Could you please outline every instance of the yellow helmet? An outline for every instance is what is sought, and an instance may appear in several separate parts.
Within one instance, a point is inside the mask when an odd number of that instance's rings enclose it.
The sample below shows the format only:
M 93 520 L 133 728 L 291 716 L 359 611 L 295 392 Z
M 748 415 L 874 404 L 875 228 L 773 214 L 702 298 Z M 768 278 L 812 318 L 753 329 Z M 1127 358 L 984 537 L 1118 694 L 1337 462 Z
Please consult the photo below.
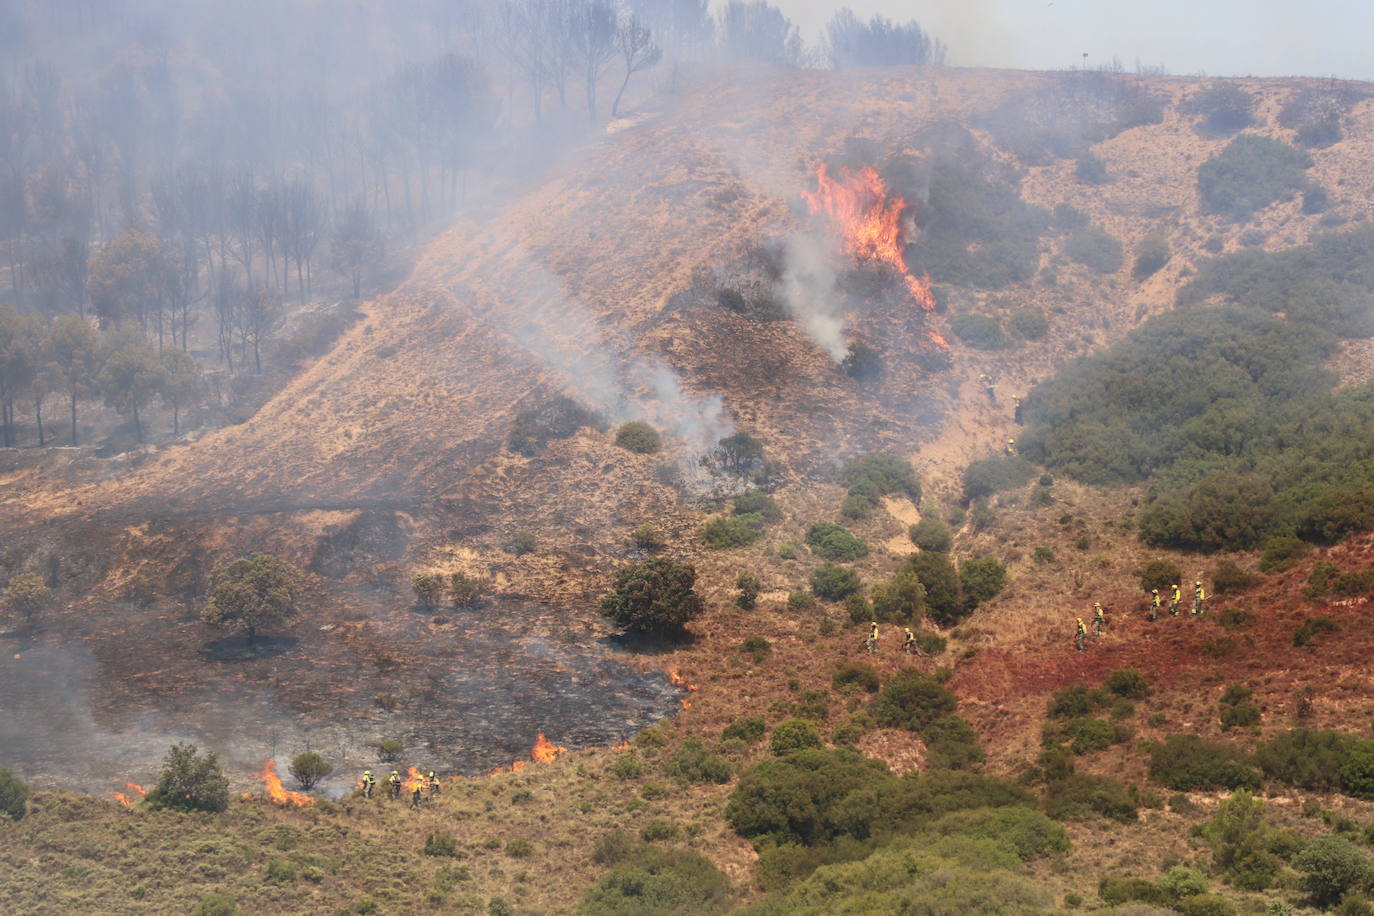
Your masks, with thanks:
M 372 771 L 369 769 L 365 769 L 364 771 L 364 775 L 371 775 Z
M 1154 594 L 1158 594 L 1159 590 L 1156 588 L 1151 590 L 1153 595 Z
M 428 774 L 428 778 L 432 779 L 436 778 L 436 775 L 434 771 L 429 771 Z
M 1196 580 L 1195 582 L 1195 586 L 1199 586 L 1202 584 L 1200 580 Z

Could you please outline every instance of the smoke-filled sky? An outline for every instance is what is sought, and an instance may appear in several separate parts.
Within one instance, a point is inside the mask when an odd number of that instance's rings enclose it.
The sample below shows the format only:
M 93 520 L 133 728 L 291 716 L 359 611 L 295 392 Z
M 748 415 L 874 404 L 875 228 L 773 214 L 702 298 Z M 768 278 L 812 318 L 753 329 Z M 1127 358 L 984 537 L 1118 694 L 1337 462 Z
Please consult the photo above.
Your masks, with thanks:
M 950 64 L 1056 70 L 1081 65 L 1086 51 L 1090 67 L 1118 58 L 1130 70 L 1138 60 L 1145 65 L 1165 65 L 1174 74 L 1335 76 L 1354 79 L 1374 79 L 1374 56 L 1368 53 L 1369 36 L 1374 35 L 1374 2 L 1360 0 L 1049 0 L 772 0 L 797 22 L 808 41 L 816 39 L 837 6 L 849 5 L 862 19 L 878 13 L 900 21 L 915 19 L 950 47 Z

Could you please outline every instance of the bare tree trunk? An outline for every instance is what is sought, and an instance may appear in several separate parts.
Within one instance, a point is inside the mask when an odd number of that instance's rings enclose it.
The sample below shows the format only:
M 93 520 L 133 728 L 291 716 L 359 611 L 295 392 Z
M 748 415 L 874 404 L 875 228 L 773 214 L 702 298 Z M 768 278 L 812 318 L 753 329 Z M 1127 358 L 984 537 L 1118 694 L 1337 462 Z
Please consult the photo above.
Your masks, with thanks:
M 70 396 L 71 434 L 72 446 L 78 445 L 77 418 L 77 392 L 73 390 Z
M 35 414 L 40 448 L 45 447 L 45 437 L 42 414 L 42 398 L 35 398 Z

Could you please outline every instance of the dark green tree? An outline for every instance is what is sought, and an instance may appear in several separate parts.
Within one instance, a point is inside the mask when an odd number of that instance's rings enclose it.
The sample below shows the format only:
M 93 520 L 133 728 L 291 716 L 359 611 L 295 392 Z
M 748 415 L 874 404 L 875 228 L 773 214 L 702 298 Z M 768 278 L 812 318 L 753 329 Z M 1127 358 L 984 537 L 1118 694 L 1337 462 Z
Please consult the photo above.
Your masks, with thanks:
M 939 626 L 950 626 L 962 620 L 965 615 L 964 603 L 958 573 L 946 555 L 932 552 L 921 552 L 908 557 L 906 567 L 916 575 L 925 590 L 925 600 L 929 615 Z
M 162 387 L 164 379 L 164 366 L 147 343 L 141 332 L 133 327 L 110 334 L 105 344 L 106 355 L 103 367 L 97 379 L 97 384 L 103 395 L 106 406 L 132 418 L 138 440 L 143 442 L 143 429 L 140 418 L 140 410 L 149 404 Z
M 204 621 L 228 630 L 246 632 L 250 641 L 254 639 L 259 629 L 282 624 L 295 615 L 303 584 L 300 572 L 288 562 L 270 554 L 258 553 L 217 565 L 211 572 L 209 600 L 202 613 Z
M 599 602 L 602 614 L 628 630 L 661 635 L 679 632 L 684 625 L 702 612 L 703 604 L 694 589 L 696 574 L 693 564 L 655 557 L 623 567 L 617 572 L 613 589 Z
M 219 812 L 226 809 L 229 799 L 229 784 L 219 764 L 215 753 L 207 752 L 202 756 L 194 744 L 176 744 L 169 749 L 156 784 L 145 799 L 151 806 L 187 811 Z

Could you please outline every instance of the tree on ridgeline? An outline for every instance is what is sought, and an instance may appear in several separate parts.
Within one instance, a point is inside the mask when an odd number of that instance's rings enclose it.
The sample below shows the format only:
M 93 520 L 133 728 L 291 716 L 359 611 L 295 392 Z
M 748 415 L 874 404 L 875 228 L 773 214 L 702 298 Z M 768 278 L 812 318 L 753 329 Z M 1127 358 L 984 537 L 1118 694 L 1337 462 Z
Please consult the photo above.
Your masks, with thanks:
M 179 421 L 181 409 L 198 396 L 202 388 L 202 374 L 200 365 L 191 355 L 181 348 L 173 346 L 165 349 L 161 356 L 162 370 L 162 381 L 158 393 L 161 401 L 172 409 L 174 425 L 174 435 L 180 435 Z
M 590 120 L 595 123 L 597 119 L 597 99 L 596 90 L 607 65 L 614 59 L 618 51 L 617 42 L 619 28 L 616 7 L 602 0 L 584 0 L 574 6 L 571 13 L 570 33 L 585 83 L 586 101 Z
M 847 6 L 836 12 L 826 27 L 826 38 L 831 66 L 835 69 L 870 67 L 943 65 L 946 51 L 944 44 L 927 33 L 914 20 L 902 25 L 877 14 L 867 22 L 860 21 Z
M 762 0 L 729 0 L 719 13 L 718 30 L 721 55 L 730 61 L 754 61 L 790 67 L 800 66 L 802 59 L 802 41 L 797 26 L 776 7 Z
M 203 621 L 233 632 L 245 632 L 250 642 L 256 638 L 258 630 L 280 625 L 296 615 L 303 584 L 301 573 L 290 563 L 270 554 L 256 553 L 215 566 L 211 573 L 209 598 L 202 614 Z

